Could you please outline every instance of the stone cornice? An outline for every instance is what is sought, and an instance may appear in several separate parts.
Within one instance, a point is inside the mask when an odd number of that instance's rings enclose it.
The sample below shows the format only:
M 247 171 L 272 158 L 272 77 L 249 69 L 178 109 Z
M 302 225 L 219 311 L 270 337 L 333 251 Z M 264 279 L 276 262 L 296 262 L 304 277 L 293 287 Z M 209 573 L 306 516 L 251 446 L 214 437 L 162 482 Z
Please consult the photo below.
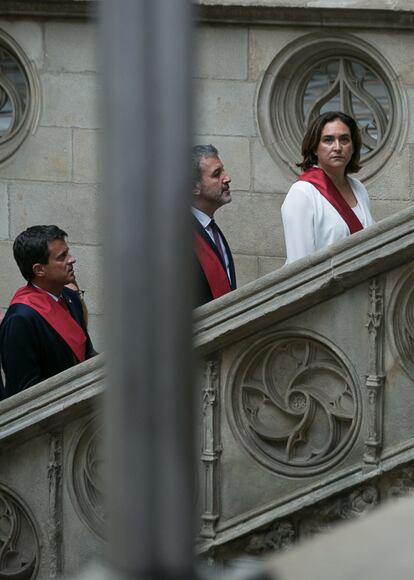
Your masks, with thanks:
M 344 291 L 376 275 L 413 260 L 414 256 L 414 207 L 410 207 L 338 243 L 267 275 L 217 300 L 198 308 L 194 313 L 194 344 L 200 354 L 204 355 L 215 351 L 276 322 L 283 320 Z
M 84 18 L 95 18 L 97 10 L 98 0 L 1 0 L 0 5 L 0 17 L 9 16 L 32 17 Z
M 48 430 L 56 423 L 62 428 L 63 423 L 68 419 L 91 410 L 97 396 L 103 392 L 105 375 L 103 354 L 84 362 L 13 396 L 0 403 L 0 441 L 3 450 L 5 442 L 12 438 L 14 443 L 27 439 L 43 430 Z
M 307 6 L 292 6 L 282 2 L 276 2 L 272 5 L 268 2 L 256 2 L 247 4 L 241 1 L 224 3 L 212 2 L 199 2 L 195 8 L 196 20 L 201 23 L 262 25 L 321 27 L 380 29 L 414 29 L 414 9 L 382 8 L 355 7 L 343 8 L 328 7 L 324 8 Z

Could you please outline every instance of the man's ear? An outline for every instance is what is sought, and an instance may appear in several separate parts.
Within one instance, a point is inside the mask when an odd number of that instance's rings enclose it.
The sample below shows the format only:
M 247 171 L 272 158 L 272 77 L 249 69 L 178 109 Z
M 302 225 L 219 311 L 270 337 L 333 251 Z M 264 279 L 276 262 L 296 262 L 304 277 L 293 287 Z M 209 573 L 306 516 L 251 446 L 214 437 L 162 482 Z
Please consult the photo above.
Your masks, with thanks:
M 35 277 L 41 278 L 44 277 L 44 264 L 36 263 L 32 266 L 32 270 L 33 272 Z

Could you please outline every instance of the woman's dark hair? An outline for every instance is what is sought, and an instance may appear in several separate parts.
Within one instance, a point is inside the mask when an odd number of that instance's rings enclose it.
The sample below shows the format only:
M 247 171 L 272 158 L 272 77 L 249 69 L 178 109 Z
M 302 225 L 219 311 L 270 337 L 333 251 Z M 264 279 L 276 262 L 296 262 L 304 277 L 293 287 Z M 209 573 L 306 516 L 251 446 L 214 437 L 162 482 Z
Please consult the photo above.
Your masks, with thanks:
M 57 240 L 64 240 L 67 235 L 63 230 L 54 225 L 37 225 L 28 228 L 16 237 L 13 246 L 13 251 L 14 257 L 23 277 L 28 281 L 34 279 L 33 265 L 37 263 L 44 264 L 48 264 L 49 254 L 49 250 L 48 243 Z
M 360 163 L 360 153 L 362 142 L 360 132 L 356 121 L 351 117 L 340 111 L 333 111 L 322 114 L 311 122 L 307 129 L 302 142 L 302 152 L 303 159 L 301 163 L 295 164 L 305 170 L 318 163 L 317 155 L 315 153 L 320 141 L 323 128 L 327 123 L 334 121 L 338 119 L 344 123 L 350 130 L 353 147 L 353 154 L 348 164 L 345 169 L 345 174 L 358 172 L 361 167 Z

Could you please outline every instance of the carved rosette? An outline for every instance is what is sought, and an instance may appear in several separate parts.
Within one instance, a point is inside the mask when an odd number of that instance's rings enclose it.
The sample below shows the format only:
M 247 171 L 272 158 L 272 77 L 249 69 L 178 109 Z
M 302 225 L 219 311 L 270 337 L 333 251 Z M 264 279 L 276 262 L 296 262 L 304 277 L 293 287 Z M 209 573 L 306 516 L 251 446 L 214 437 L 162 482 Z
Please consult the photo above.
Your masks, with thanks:
M 38 539 L 33 518 L 21 500 L 0 485 L 0 579 L 15 580 L 32 580 L 36 578 L 40 559 L 40 552 Z
M 78 514 L 84 523 L 99 536 L 103 538 L 105 517 L 105 498 L 103 478 L 103 469 L 104 465 L 102 436 L 100 428 L 98 428 L 94 419 L 86 423 L 72 443 L 69 455 L 69 462 L 70 466 L 68 471 L 71 475 L 69 485 L 69 489 L 72 502 Z
M 273 333 L 259 340 L 243 354 L 230 375 L 230 384 L 227 390 L 230 399 L 227 406 L 229 420 L 234 432 L 251 455 L 258 461 L 275 472 L 292 476 L 308 476 L 325 471 L 342 459 L 350 450 L 357 434 L 360 422 L 360 398 L 356 379 L 344 355 L 318 338 L 299 332 Z
M 218 507 L 218 462 L 220 451 L 218 422 L 218 384 L 219 366 L 217 360 L 212 359 L 205 362 L 204 379 L 204 383 L 202 389 L 202 408 L 203 412 L 202 423 L 202 452 L 201 459 L 203 466 L 203 485 L 204 489 L 201 522 L 200 536 L 206 538 L 214 538 L 216 534 L 215 529 L 216 523 L 219 517 Z
M 383 318 L 384 314 L 383 283 L 381 279 L 375 278 L 371 280 L 369 287 L 369 303 L 368 320 L 366 324 L 368 331 L 368 369 L 366 381 L 368 428 L 367 438 L 365 442 L 364 461 L 367 464 L 377 464 L 380 460 L 380 455 L 383 439 L 383 390 L 385 378 L 383 364 L 384 336 L 384 329 Z
M 400 363 L 407 373 L 410 378 L 414 380 L 414 271 L 412 268 L 403 275 L 393 292 L 390 309 L 391 313 L 391 324 L 395 347 L 398 354 Z

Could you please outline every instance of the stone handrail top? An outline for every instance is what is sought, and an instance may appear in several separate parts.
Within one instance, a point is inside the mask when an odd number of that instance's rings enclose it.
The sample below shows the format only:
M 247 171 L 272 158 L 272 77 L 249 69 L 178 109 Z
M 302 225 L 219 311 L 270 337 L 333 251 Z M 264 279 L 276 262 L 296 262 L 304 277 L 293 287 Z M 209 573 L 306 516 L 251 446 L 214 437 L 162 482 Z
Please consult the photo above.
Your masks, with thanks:
M 194 344 L 201 354 L 212 352 L 228 343 L 250 334 L 262 326 L 264 316 L 270 322 L 279 321 L 358 284 L 363 281 L 382 272 L 402 264 L 414 257 L 414 207 L 409 207 L 337 243 L 264 276 L 219 299 L 200 307 L 194 311 Z
M 39 432 L 42 423 L 49 423 L 58 417 L 59 425 L 62 421 L 62 414 L 71 412 L 74 407 L 78 413 L 82 406 L 90 405 L 93 399 L 104 391 L 103 381 L 105 377 L 104 355 L 100 354 L 95 357 L 64 371 L 5 400 L 0 403 L 0 441 L 2 442 L 12 436 L 20 435 L 19 440 L 30 437 L 32 428 Z

